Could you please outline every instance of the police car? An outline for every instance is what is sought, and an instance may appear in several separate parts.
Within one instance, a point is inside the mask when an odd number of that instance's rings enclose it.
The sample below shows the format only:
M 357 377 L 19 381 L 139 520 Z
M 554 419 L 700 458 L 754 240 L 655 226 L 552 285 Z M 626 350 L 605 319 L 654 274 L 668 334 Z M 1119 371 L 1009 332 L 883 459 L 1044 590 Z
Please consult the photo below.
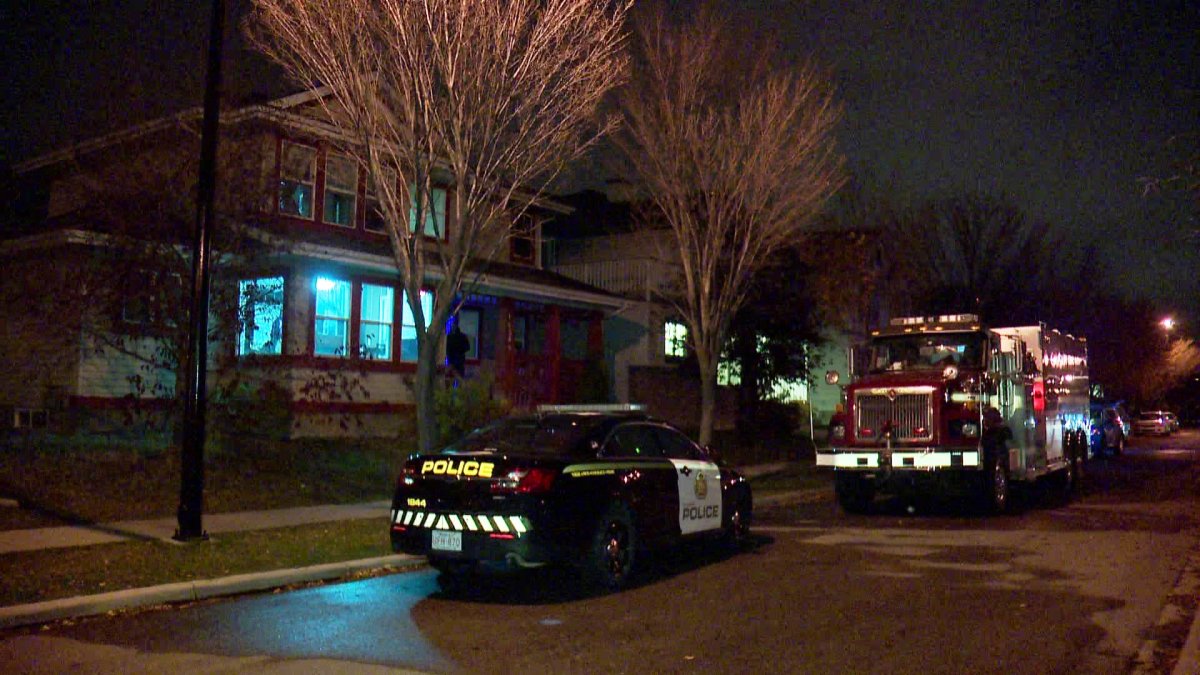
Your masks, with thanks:
M 540 408 L 536 414 L 509 417 L 479 429 L 438 453 L 410 456 L 400 476 L 391 511 L 391 539 L 393 551 L 426 556 L 446 582 L 479 566 L 534 567 L 549 564 L 575 565 L 586 581 L 601 588 L 616 589 L 626 584 L 645 552 L 691 538 L 710 536 L 736 548 L 746 540 L 753 513 L 750 486 L 738 472 L 719 466 L 712 455 L 671 425 L 651 418 L 635 406 L 556 406 Z

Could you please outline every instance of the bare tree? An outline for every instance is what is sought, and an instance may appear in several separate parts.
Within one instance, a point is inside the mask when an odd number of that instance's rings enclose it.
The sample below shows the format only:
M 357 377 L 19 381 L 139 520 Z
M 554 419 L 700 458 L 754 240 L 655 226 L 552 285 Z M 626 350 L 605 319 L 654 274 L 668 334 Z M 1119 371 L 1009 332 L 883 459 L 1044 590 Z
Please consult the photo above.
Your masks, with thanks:
M 735 314 L 746 298 L 752 277 L 781 247 L 797 245 L 809 222 L 842 181 L 841 158 L 834 153 L 832 132 L 840 114 L 825 77 L 814 66 L 776 66 L 760 53 L 747 53 L 770 40 L 750 40 L 736 34 L 710 4 L 690 16 L 677 19 L 659 7 L 639 16 L 634 41 L 635 77 L 618 98 L 626 124 L 617 141 L 635 178 L 671 235 L 672 256 L 682 272 L 675 307 L 687 325 L 700 370 L 702 397 L 700 441 L 711 441 L 718 360 Z
M 612 125 L 593 127 L 599 102 L 626 74 L 622 27 L 630 0 L 256 0 L 247 28 L 253 42 L 304 87 L 326 87 L 329 95 L 319 98 L 326 114 L 347 137 L 345 150 L 365 166 L 376 188 L 397 269 L 417 325 L 418 359 L 415 395 L 420 448 L 429 450 L 435 441 L 437 428 L 433 408 L 436 358 L 442 329 L 462 288 L 508 238 L 525 210 L 541 195 L 565 163 L 578 157 Z M 458 220 L 453 236 L 428 229 L 426 212 L 435 205 L 434 186 L 450 188 L 448 209 Z M 434 300 L 431 316 L 425 316 L 418 297 L 425 285 L 433 284 Z

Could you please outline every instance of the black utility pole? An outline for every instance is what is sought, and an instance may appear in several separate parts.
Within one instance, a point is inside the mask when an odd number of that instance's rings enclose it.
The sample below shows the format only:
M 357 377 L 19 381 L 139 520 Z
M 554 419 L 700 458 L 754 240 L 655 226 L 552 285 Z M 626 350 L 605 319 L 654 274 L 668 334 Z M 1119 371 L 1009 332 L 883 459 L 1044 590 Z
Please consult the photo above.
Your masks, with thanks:
M 193 244 L 193 265 L 190 336 L 186 359 L 188 374 L 185 388 L 181 461 L 181 481 L 180 500 L 177 513 L 178 525 L 174 539 L 186 541 L 203 539 L 207 536 L 202 527 L 202 514 L 204 479 L 204 462 L 209 281 L 210 231 L 214 221 L 217 149 L 219 133 L 220 92 L 223 32 L 225 13 L 224 0 L 213 0 L 210 27 L 198 187 L 197 223 Z

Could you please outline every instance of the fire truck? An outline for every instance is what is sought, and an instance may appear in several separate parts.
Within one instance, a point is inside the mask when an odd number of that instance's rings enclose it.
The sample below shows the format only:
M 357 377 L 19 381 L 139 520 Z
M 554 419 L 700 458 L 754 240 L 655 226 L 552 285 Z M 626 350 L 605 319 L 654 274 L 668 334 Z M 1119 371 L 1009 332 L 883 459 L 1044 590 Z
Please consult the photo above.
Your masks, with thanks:
M 1011 487 L 1053 477 L 1068 497 L 1077 489 L 1088 453 L 1089 391 L 1086 341 L 1041 325 L 1000 328 L 985 327 L 973 313 L 892 319 L 888 326 L 871 331 L 869 342 L 851 360 L 854 370 L 843 390 L 844 400 L 829 429 L 830 448 L 817 451 L 816 465 L 834 469 L 836 497 L 845 512 L 867 512 L 877 493 L 888 492 L 915 497 L 941 491 L 971 498 L 985 511 L 995 513 L 1007 510 Z M 836 385 L 841 375 L 830 370 L 825 381 Z

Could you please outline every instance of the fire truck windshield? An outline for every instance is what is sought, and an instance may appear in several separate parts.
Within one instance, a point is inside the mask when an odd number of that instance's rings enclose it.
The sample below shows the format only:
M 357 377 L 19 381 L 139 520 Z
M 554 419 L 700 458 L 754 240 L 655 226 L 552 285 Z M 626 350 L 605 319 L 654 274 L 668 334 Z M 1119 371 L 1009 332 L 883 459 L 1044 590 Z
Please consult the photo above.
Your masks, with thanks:
M 873 340 L 870 346 L 870 371 L 875 373 L 882 372 L 939 369 L 952 364 L 959 367 L 974 368 L 982 366 L 986 343 L 986 338 L 981 332 L 955 333 L 920 334 L 878 337 Z

